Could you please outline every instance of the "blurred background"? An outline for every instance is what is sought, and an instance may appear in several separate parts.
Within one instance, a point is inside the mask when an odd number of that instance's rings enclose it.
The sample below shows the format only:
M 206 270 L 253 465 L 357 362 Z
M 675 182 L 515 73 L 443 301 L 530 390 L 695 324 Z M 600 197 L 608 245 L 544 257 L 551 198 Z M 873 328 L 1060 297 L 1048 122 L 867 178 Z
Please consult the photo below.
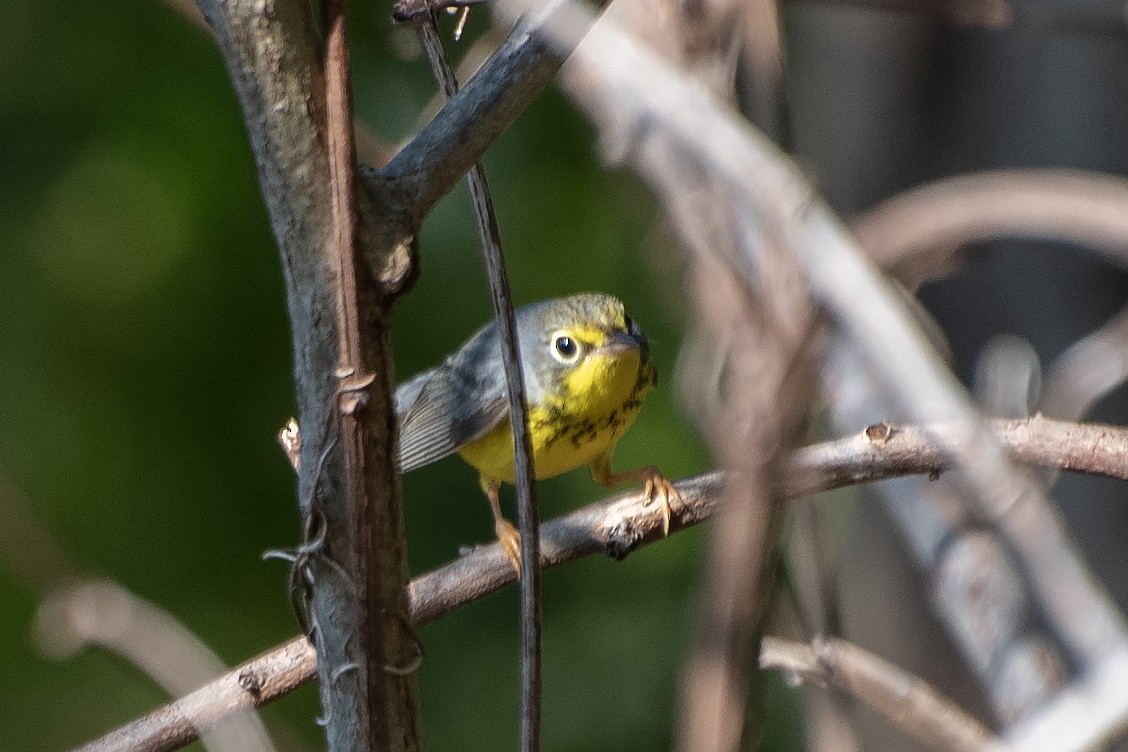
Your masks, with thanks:
M 0 474 L 27 496 L 26 507 L 54 542 L 84 571 L 110 578 L 173 614 L 232 665 L 297 634 L 286 595 L 286 565 L 259 556 L 300 540 L 294 477 L 273 436 L 294 411 L 290 336 L 277 253 L 265 216 L 245 131 L 218 52 L 208 36 L 161 2 L 148 0 L 96 6 L 15 1 L 6 5 L 0 39 Z M 619 468 L 654 462 L 673 478 L 706 469 L 709 461 L 676 411 L 671 377 L 677 352 L 681 293 L 673 254 L 651 254 L 652 201 L 632 177 L 599 167 L 590 130 L 557 91 L 549 91 L 489 153 L 487 163 L 518 303 L 592 289 L 617 293 L 649 335 L 664 380 L 615 457 Z M 592 558 L 545 577 L 546 746 L 556 749 L 653 749 L 667 744 L 679 660 L 692 620 L 700 531 L 691 531 L 619 563 Z M 21 572 L 46 551 L 7 547 L 0 575 L 0 748 L 59 750 L 85 741 L 165 702 L 163 692 L 136 668 L 94 647 L 60 663 L 43 658 L 33 634 L 39 596 Z M 420 672 L 425 739 L 435 749 L 495 749 L 513 744 L 517 732 L 518 610 L 515 591 L 482 601 L 421 631 L 428 655 Z M 422 277 L 395 315 L 396 370 L 401 379 L 437 363 L 492 315 L 468 196 L 460 186 L 426 223 L 421 241 Z M 411 133 L 435 89 L 425 59 L 411 59 L 415 33 L 393 33 L 387 6 L 356 2 L 353 22 L 357 104 L 361 119 L 390 144 Z M 423 572 L 457 557 L 460 547 L 493 539 L 491 516 L 472 470 L 454 457 L 404 479 L 411 571 Z M 266 720 L 282 750 L 321 749 L 316 688 L 307 687 L 265 711 Z M 607 494 L 582 471 L 542 484 L 542 515 L 552 517 Z M 472 41 L 488 26 L 488 14 L 479 13 L 465 36 Z
M 0 747 L 33 750 L 73 747 L 165 702 L 167 696 L 136 668 L 96 647 L 58 662 L 45 656 L 35 624 L 46 580 L 64 556 L 83 572 L 109 578 L 171 613 L 232 665 L 295 635 L 282 563 L 260 561 L 261 553 L 299 540 L 294 478 L 273 436 L 294 410 L 289 332 L 280 273 L 240 115 L 218 53 L 206 33 L 157 0 L 93 4 L 7 0 L 0 37 L 0 602 Z M 794 2 L 785 6 L 790 133 L 779 134 L 836 208 L 848 215 L 919 181 L 956 172 L 1003 166 L 1076 166 L 1123 174 L 1128 168 L 1128 48 L 1119 4 L 1094 0 L 937 4 L 925 13 L 902 12 L 895 3 Z M 590 289 L 617 293 L 649 335 L 664 379 L 616 454 L 619 468 L 653 463 L 674 478 L 708 469 L 710 461 L 677 407 L 671 380 L 685 314 L 679 262 L 648 193 L 631 175 L 601 167 L 592 131 L 555 89 L 548 91 L 490 151 L 486 160 L 518 303 Z M 617 563 L 593 557 L 545 576 L 545 750 L 653 750 L 669 746 L 678 672 L 693 622 L 703 531 L 693 529 Z M 984 342 L 1005 331 L 1031 340 L 1045 362 L 1117 310 L 1125 294 L 1125 276 L 1074 248 L 1000 242 L 977 250 L 961 274 L 921 292 L 951 337 L 957 371 L 970 380 Z M 480 601 L 422 630 L 427 656 L 420 671 L 425 740 L 432 749 L 493 749 L 512 745 L 517 733 L 517 600 L 512 591 Z M 873 506 L 847 497 L 833 515 L 846 572 L 840 586 L 843 629 L 866 645 L 898 636 L 894 660 L 926 673 L 945 657 L 941 632 L 922 615 L 924 600 L 890 528 Z M 490 316 L 490 306 L 468 199 L 460 187 L 428 218 L 421 240 L 422 277 L 395 314 L 396 370 L 401 378 L 434 364 Z M 360 118 L 388 144 L 411 134 L 435 87 L 410 35 L 392 29 L 387 5 L 356 1 L 352 25 L 356 102 Z M 472 470 L 452 458 L 404 478 L 411 570 L 425 572 L 493 534 Z M 1127 602 L 1124 489 L 1086 479 L 1064 487 L 1065 510 L 1098 570 Z M 282 750 L 319 750 L 316 690 L 309 686 L 263 712 L 273 737 Z M 766 750 L 801 749 L 795 697 L 773 680 L 766 694 Z M 581 471 L 541 484 L 542 516 L 553 516 L 606 494 Z M 952 9 L 1012 8 L 1008 23 L 960 14 Z M 1122 424 L 1128 404 L 1113 396 L 1095 417 Z M 900 748 L 904 740 L 879 729 L 875 749 Z M 472 42 L 488 24 L 484 12 L 472 17 L 465 37 Z

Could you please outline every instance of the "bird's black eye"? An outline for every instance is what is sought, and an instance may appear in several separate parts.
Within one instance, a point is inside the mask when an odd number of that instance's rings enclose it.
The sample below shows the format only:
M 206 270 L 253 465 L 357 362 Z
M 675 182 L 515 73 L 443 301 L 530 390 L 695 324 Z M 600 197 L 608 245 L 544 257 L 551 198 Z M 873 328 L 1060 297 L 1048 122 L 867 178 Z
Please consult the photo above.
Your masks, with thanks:
M 557 334 L 553 340 L 553 350 L 558 359 L 564 362 L 572 362 L 577 357 L 579 350 L 579 346 L 573 338 L 565 334 Z

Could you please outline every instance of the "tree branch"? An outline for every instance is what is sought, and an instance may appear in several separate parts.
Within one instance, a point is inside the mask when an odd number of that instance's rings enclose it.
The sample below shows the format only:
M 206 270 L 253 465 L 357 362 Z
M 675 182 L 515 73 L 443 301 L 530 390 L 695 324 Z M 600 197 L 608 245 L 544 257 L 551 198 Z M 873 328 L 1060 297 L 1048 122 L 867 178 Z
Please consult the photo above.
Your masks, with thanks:
M 1128 657 L 1128 631 L 1123 617 L 1079 558 L 1055 510 L 1033 478 L 1011 465 L 960 385 L 928 345 L 890 287 L 864 258 L 828 207 L 817 198 L 798 170 L 763 135 L 638 45 L 606 19 L 590 31 L 569 60 L 568 87 L 611 143 L 618 144 L 663 197 L 695 188 L 683 178 L 690 169 L 730 185 L 734 204 L 743 208 L 733 221 L 734 229 L 770 227 L 798 256 L 815 297 L 863 370 L 854 383 L 886 396 L 886 407 L 923 424 L 952 423 L 968 512 L 996 528 L 1014 553 L 1025 584 L 1053 634 L 1082 670 L 1072 678 L 1081 680 L 1088 671 L 1121 670 L 1122 660 L 1108 661 L 1108 655 Z M 588 16 L 578 4 L 569 3 L 570 16 L 550 30 L 561 45 L 573 45 Z M 1128 711 L 1127 695 L 1119 705 L 1106 704 L 1096 724 L 1106 730 Z M 748 266 L 756 269 L 759 233 L 751 231 L 742 246 Z M 742 281 L 754 295 L 771 288 L 747 273 Z
M 1046 370 L 1044 384 L 1038 404 L 1040 410 L 1050 417 L 1069 421 L 1081 420 L 1097 402 L 1128 380 L 1128 308 L 1125 308 L 1105 322 L 1102 326 L 1072 344 L 1057 357 Z
M 899 193 L 851 220 L 851 228 L 860 245 L 875 263 L 913 290 L 926 280 L 948 273 L 955 265 L 955 255 L 970 244 L 1005 237 L 1027 238 L 1072 243 L 1097 252 L 1119 266 L 1128 267 L 1128 179 L 1078 170 L 1052 169 L 1025 169 L 974 173 L 942 179 Z
M 317 554 L 342 558 L 353 586 L 342 592 L 331 587 L 323 589 L 328 597 L 314 597 L 315 639 L 320 648 L 324 641 L 318 625 L 351 600 L 355 622 L 346 626 L 360 643 L 354 665 L 358 681 L 345 681 L 326 703 L 329 750 L 378 750 L 388 752 L 420 748 L 416 688 L 410 672 L 399 668 L 414 664 L 415 638 L 400 625 L 408 619 L 405 592 L 408 581 L 402 511 L 394 447 L 394 412 L 390 400 L 392 373 L 387 327 L 387 307 L 394 296 L 386 287 L 361 293 L 367 279 L 357 243 L 358 220 L 353 106 L 346 22 L 346 0 L 323 0 L 322 13 L 325 28 L 326 124 L 335 247 L 334 259 L 339 390 L 334 399 L 339 433 L 338 439 L 343 450 L 344 497 L 325 500 L 341 508 L 335 512 L 313 508 L 314 515 L 323 515 L 329 548 Z M 343 536 L 332 529 L 335 519 L 345 523 L 351 553 L 331 548 Z M 384 402 L 369 411 L 372 400 Z M 339 675 L 340 666 L 327 668 Z M 384 423 L 373 431 L 374 420 Z M 322 589 L 312 580 L 314 593 Z M 377 381 L 375 395 L 368 390 Z
M 45 651 L 57 658 L 69 657 L 90 645 L 96 645 L 123 658 L 157 684 L 172 698 L 186 694 L 209 678 L 227 670 L 226 666 L 203 642 L 172 615 L 113 582 L 88 578 L 58 587 L 46 594 L 37 614 L 36 632 Z M 213 752 L 276 752 L 261 718 L 255 712 L 227 716 L 211 726 L 203 737 L 204 744 Z
M 414 137 L 385 165 L 377 171 L 365 171 L 367 181 L 379 189 L 385 183 L 394 184 L 404 203 L 406 215 L 421 220 L 435 203 L 451 189 L 483 155 L 486 149 L 546 87 L 558 70 L 569 49 L 547 47 L 541 38 L 542 27 L 553 15 L 551 9 L 532 13 L 518 21 L 506 40 L 478 71 Z
M 77 752 L 154 752 L 178 749 L 231 713 L 263 705 L 314 679 L 315 653 L 304 637 L 298 637 L 253 659 L 190 694 L 80 748 Z M 793 452 L 786 466 L 785 493 L 792 498 L 863 482 L 870 482 L 913 473 L 936 476 L 952 468 L 943 447 L 918 428 L 880 424 L 854 436 L 810 446 Z M 600 552 L 621 559 L 635 549 L 664 539 L 662 510 L 637 492 L 611 497 L 545 523 L 541 529 L 541 565 L 545 569 Z M 1001 443 L 1019 460 L 1053 468 L 1098 474 L 1128 481 L 1128 428 L 1089 424 L 1068 424 L 1041 418 L 993 422 Z M 513 568 L 498 545 L 483 545 L 441 568 L 415 578 L 408 587 L 412 622 L 418 628 L 515 582 Z M 674 508 L 670 531 L 674 533 L 709 519 L 717 509 L 725 475 L 715 472 L 678 482 L 677 487 L 683 503 Z
M 832 686 L 873 709 L 921 743 L 933 749 L 952 752 L 1002 752 L 1009 748 L 980 723 L 924 681 L 859 647 L 838 639 L 817 640 L 809 645 L 766 635 L 763 640 L 759 657 L 761 667 L 775 670 L 819 686 Z
M 403 625 L 407 618 L 405 558 L 398 475 L 393 458 L 395 423 L 387 319 L 389 307 L 413 275 L 412 228 L 372 189 L 356 196 L 358 214 L 347 206 L 353 199 L 352 133 L 340 121 L 347 118 L 347 84 L 342 73 L 343 36 L 326 46 L 338 62 L 330 68 L 330 92 L 339 116 L 327 132 L 326 83 L 308 4 L 297 0 L 198 0 L 214 33 L 243 111 L 284 272 L 294 348 L 296 392 L 303 435 L 298 494 L 301 511 L 316 539 L 303 547 L 295 565 L 312 587 L 311 623 L 319 649 L 322 696 L 330 750 L 363 749 L 369 737 L 366 682 L 369 675 L 386 684 L 388 700 L 376 718 L 398 748 L 413 738 L 413 680 L 393 670 L 414 661 L 417 644 Z M 360 637 L 357 601 L 367 579 L 383 585 L 375 601 L 366 601 L 369 624 L 383 631 L 374 644 Z M 350 515 L 349 497 L 375 499 L 369 530 Z M 364 228 L 366 268 L 361 272 L 348 248 L 355 242 L 357 221 Z M 373 530 L 380 531 L 380 545 L 366 547 Z M 356 287 L 338 298 L 339 285 Z

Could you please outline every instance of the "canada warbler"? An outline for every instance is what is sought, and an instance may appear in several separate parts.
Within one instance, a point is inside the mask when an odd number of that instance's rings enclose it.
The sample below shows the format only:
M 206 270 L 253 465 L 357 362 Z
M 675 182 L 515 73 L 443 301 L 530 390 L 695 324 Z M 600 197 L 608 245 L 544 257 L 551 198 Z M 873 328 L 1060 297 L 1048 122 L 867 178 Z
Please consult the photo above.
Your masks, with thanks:
M 609 486 L 628 481 L 643 481 L 646 495 L 663 503 L 664 529 L 668 533 L 671 497 L 678 498 L 675 488 L 652 466 L 616 473 L 610 468 L 613 450 L 635 418 L 647 393 L 657 383 L 657 369 L 650 358 L 647 340 L 617 298 L 603 294 L 582 294 L 531 304 L 515 311 L 527 400 L 535 477 L 541 480 L 586 465 L 597 483 Z M 499 334 L 494 322 L 481 329 L 440 365 L 418 375 L 396 388 L 395 405 L 400 430 L 398 464 L 403 473 L 457 452 L 480 473 L 480 484 L 491 505 L 497 538 L 518 571 L 520 558 L 519 533 L 501 514 L 498 497 L 501 482 L 514 483 L 514 452 Z

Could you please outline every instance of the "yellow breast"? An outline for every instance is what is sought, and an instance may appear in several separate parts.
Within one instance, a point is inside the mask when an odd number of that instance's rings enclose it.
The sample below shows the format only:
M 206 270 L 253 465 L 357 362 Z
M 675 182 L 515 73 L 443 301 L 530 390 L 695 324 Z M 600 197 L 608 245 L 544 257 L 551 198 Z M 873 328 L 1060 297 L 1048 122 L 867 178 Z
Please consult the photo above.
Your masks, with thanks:
M 645 396 L 655 382 L 655 370 L 652 362 L 640 363 L 640 351 L 634 350 L 611 357 L 590 357 L 566 376 L 558 394 L 547 395 L 541 403 L 531 406 L 529 411 L 535 478 L 547 478 L 587 465 L 616 444 L 633 422 Z M 495 429 L 458 450 L 461 457 L 480 472 L 483 486 L 496 481 L 514 483 L 513 440 L 509 421 L 505 420 Z

